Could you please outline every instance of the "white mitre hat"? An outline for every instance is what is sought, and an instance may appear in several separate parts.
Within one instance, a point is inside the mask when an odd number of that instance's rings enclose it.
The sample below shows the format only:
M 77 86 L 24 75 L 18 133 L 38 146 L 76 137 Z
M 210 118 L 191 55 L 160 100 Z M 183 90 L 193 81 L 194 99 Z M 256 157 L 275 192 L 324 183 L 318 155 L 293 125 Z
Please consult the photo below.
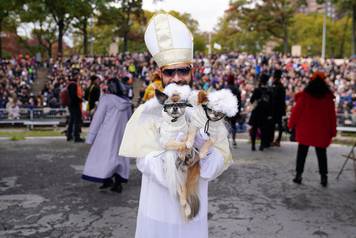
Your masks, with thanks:
M 191 33 L 184 23 L 172 16 L 168 14 L 158 14 L 153 16 L 148 25 L 144 36 L 146 45 L 149 51 L 158 65 L 159 67 L 176 64 L 183 63 L 192 63 L 193 59 L 193 37 Z

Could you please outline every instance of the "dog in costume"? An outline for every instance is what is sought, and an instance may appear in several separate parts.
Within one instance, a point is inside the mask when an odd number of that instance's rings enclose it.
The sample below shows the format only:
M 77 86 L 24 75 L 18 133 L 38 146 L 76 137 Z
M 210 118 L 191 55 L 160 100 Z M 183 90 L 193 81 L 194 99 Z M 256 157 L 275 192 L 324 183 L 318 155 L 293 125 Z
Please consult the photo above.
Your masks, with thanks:
M 146 103 L 145 111 L 148 111 L 157 113 L 157 108 L 159 104 L 161 108 L 161 116 L 157 123 L 157 127 L 159 136 L 158 142 L 164 151 L 165 161 L 165 172 L 169 191 L 172 196 L 177 197 L 182 208 L 183 214 L 186 219 L 190 219 L 196 216 L 199 210 L 199 198 L 196 192 L 192 193 L 187 193 L 187 185 L 191 184 L 187 180 L 187 176 L 189 173 L 189 165 L 192 163 L 193 159 L 190 154 L 187 154 L 186 143 L 188 132 L 188 123 L 185 115 L 186 107 L 193 107 L 188 101 L 191 91 L 189 86 L 179 86 L 175 84 L 169 84 L 162 92 L 158 90 L 155 91 L 155 97 Z
M 237 98 L 227 89 L 224 89 L 208 93 L 204 91 L 199 91 L 193 99 L 195 105 L 193 109 L 193 113 L 186 143 L 186 147 L 197 153 L 192 156 L 194 159 L 194 164 L 190 166 L 187 175 L 187 181 L 186 186 L 187 190 L 187 194 L 192 194 L 196 193 L 198 179 L 200 174 L 199 160 L 207 156 L 211 147 L 223 140 L 229 135 L 223 120 L 225 116 L 232 117 L 238 112 Z M 192 148 L 195 140 L 195 146 L 199 148 Z M 196 136 L 198 132 L 201 135 Z M 187 198 L 188 202 L 189 198 Z

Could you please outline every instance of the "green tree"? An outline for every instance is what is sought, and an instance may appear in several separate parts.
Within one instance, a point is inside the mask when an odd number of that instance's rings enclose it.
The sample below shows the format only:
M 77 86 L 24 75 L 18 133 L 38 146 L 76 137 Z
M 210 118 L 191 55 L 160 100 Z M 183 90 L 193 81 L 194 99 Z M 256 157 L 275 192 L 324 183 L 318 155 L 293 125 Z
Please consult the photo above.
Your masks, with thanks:
M 207 34 L 205 34 L 199 31 L 199 25 L 198 21 L 193 18 L 190 13 L 180 13 L 176 11 L 169 11 L 168 13 L 173 16 L 182 21 L 188 28 L 191 32 L 193 36 L 194 42 L 194 51 L 204 52 L 206 49 L 207 39 Z
M 15 28 L 16 30 L 15 10 L 21 5 L 21 1 L 13 0 L 9 1 L 3 0 L 5 1 L 0 1 L 0 58 L 2 58 L 2 39 L 1 34 L 2 34 L 4 30 L 14 29 Z
M 167 13 L 175 17 L 184 23 L 192 33 L 193 34 L 197 32 L 199 27 L 199 24 L 197 20 L 193 19 L 193 17 L 188 13 L 180 13 L 176 11 L 172 10 Z
M 202 53 L 206 52 L 206 46 L 208 42 L 208 40 L 207 42 L 208 37 L 206 33 L 201 33 L 199 32 L 194 34 L 194 51 L 197 52 L 202 52 Z
M 245 31 L 247 30 L 259 32 L 264 32 L 268 33 L 271 39 L 275 39 L 283 41 L 283 52 L 286 53 L 289 51 L 289 39 L 288 28 L 292 23 L 294 14 L 304 1 L 297 0 L 293 1 L 287 0 L 266 0 L 262 1 L 254 0 L 238 0 L 233 3 L 234 11 L 239 12 L 236 14 L 240 27 L 245 29 Z
M 145 51 L 146 49 L 144 38 L 144 32 L 145 32 L 148 20 L 157 13 L 144 10 L 136 14 L 131 14 L 129 27 L 125 29 L 124 17 L 122 15 L 122 10 L 120 6 L 116 5 L 108 5 L 107 2 L 102 5 L 98 5 L 98 17 L 93 28 L 93 37 L 95 38 L 94 45 L 94 54 L 107 54 L 109 46 L 118 36 L 120 39 L 120 48 L 125 51 Z M 185 23 L 192 32 L 194 39 L 194 50 L 204 52 L 207 38 L 205 34 L 199 32 L 198 28 L 199 26 L 197 21 L 192 18 L 190 14 L 184 13 L 182 14 L 173 10 L 170 13 Z M 75 37 L 74 42 L 75 48 L 76 50 L 80 49 L 78 37 Z M 129 30 L 126 36 L 126 41 L 124 35 L 126 29 L 130 29 Z
M 329 1 L 334 4 L 335 4 L 339 15 L 348 16 L 346 15 L 351 15 L 352 17 L 352 26 L 351 43 L 352 47 L 351 48 L 351 55 L 355 54 L 356 46 L 356 0 L 317 0 L 318 5 L 319 4 L 324 4 Z
M 213 37 L 213 42 L 217 42 L 222 45 L 224 50 L 229 51 L 234 50 L 243 51 L 254 54 L 261 51 L 261 47 L 265 44 L 268 38 L 268 33 L 264 31 L 257 31 L 250 23 L 245 17 L 245 14 L 242 10 L 239 5 L 233 4 L 229 10 L 220 19 L 216 30 Z M 242 4 L 242 2 L 238 2 L 238 4 Z M 245 4 L 244 7 L 248 7 Z
M 117 27 L 110 22 L 104 21 L 100 12 L 98 14 L 99 17 L 96 19 L 92 28 L 92 35 L 95 40 L 93 42 L 93 54 L 107 54 L 110 44 L 114 42 L 119 38 L 120 40 L 118 43 L 122 51 L 124 44 L 123 39 L 121 34 Z M 131 18 L 131 23 L 130 30 L 127 36 L 127 51 L 145 51 L 144 34 L 146 25 L 142 19 L 150 18 L 154 13 L 147 11 L 143 11 L 144 17 L 140 16 L 138 19 L 134 14 Z M 80 51 L 82 47 L 82 43 L 80 42 L 79 35 L 76 34 L 74 38 L 74 46 L 76 51 Z
M 93 35 L 95 39 L 95 40 L 93 43 L 93 48 L 94 54 L 104 55 L 108 53 L 108 49 L 111 43 L 112 43 L 113 37 L 112 27 L 109 25 L 100 25 L 102 26 L 95 25 L 93 28 Z
M 46 51 L 48 58 L 52 57 L 52 47 L 56 40 L 57 25 L 54 21 L 52 17 L 48 16 L 46 12 L 45 6 L 38 1 L 34 1 L 30 0 L 31 1 L 27 1 L 23 7 L 18 10 L 21 22 L 26 24 L 33 23 L 33 28 L 31 34 L 33 38 L 37 39 L 40 47 L 36 47 L 41 51 Z
M 33 29 L 31 35 L 35 38 L 36 38 L 41 47 L 46 51 L 48 58 L 52 58 L 52 48 L 56 40 L 56 24 L 50 21 L 53 19 L 49 19 L 46 23 L 46 27 L 41 21 L 39 25 L 39 26 Z
M 74 8 L 78 10 L 73 12 L 74 20 L 72 24 L 74 28 L 78 30 L 79 31 L 74 33 L 79 33 L 82 37 L 83 41 L 82 43 L 83 47 L 83 51 L 84 55 L 88 55 L 88 29 L 89 19 L 94 17 L 94 12 L 96 5 L 96 1 L 94 0 L 77 0 L 73 1 Z
M 77 11 L 75 1 L 81 1 L 79 0 L 62 0 L 58 1 L 46 0 L 26 0 L 24 5 L 22 14 L 27 16 L 23 18 L 25 22 L 35 22 L 42 21 L 43 18 L 48 19 L 47 17 L 51 17 L 56 24 L 57 32 L 57 55 L 62 57 L 63 53 L 63 37 L 65 33 L 68 29 L 74 17 L 74 12 Z
M 336 4 L 337 6 L 338 13 L 352 18 L 352 24 L 351 45 L 351 53 L 353 56 L 356 52 L 356 0 L 337 0 Z
M 72 0 L 63 0 L 59 1 L 45 0 L 40 0 L 42 4 L 44 4 L 45 8 L 47 11 L 51 16 L 56 23 L 58 32 L 57 41 L 58 48 L 57 55 L 61 57 L 62 55 L 63 57 L 63 37 L 67 29 L 68 29 L 73 18 L 73 12 L 77 10 L 74 6 Z
M 123 0 L 119 1 L 111 1 L 120 5 L 119 6 L 110 4 L 103 4 L 100 8 L 100 14 L 98 20 L 98 25 L 112 25 L 114 34 L 119 37 L 122 37 L 124 42 L 123 45 L 123 50 L 126 51 L 128 50 L 128 45 L 129 35 L 132 25 L 134 18 L 140 20 L 138 21 L 144 22 L 144 16 L 142 8 L 142 0 Z
M 291 44 L 301 45 L 303 55 L 310 55 L 312 56 L 321 54 L 321 50 L 320 46 L 322 42 L 321 34 L 322 35 L 323 18 L 323 14 L 311 14 L 307 15 L 303 14 L 297 14 L 294 16 L 293 23 L 289 29 L 289 34 L 294 36 L 291 39 Z M 344 32 L 344 28 L 348 26 L 348 17 L 344 17 L 333 22 L 331 19 L 327 19 L 327 29 L 329 29 L 327 32 L 326 37 L 328 44 L 326 44 L 326 57 L 345 57 L 344 53 L 351 49 L 350 41 L 345 41 L 346 38 L 351 37 L 351 28 Z M 337 45 L 340 48 L 336 48 Z

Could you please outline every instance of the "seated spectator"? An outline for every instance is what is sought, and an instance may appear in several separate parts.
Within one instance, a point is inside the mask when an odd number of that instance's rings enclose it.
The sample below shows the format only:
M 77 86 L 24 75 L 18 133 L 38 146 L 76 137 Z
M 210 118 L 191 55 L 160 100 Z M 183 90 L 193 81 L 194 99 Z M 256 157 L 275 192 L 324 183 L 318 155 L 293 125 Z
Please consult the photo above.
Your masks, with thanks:
M 12 120 L 16 119 L 20 119 L 20 109 L 19 104 L 16 97 L 14 96 L 13 98 L 12 96 L 7 104 L 6 108 L 8 112 L 8 119 Z

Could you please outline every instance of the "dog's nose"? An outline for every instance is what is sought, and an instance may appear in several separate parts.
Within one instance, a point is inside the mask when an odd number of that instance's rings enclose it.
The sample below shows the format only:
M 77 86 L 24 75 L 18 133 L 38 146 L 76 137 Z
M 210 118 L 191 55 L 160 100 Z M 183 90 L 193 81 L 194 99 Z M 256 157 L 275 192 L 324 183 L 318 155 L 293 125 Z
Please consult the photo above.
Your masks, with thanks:
M 173 112 L 177 112 L 178 111 L 178 107 L 173 107 Z

